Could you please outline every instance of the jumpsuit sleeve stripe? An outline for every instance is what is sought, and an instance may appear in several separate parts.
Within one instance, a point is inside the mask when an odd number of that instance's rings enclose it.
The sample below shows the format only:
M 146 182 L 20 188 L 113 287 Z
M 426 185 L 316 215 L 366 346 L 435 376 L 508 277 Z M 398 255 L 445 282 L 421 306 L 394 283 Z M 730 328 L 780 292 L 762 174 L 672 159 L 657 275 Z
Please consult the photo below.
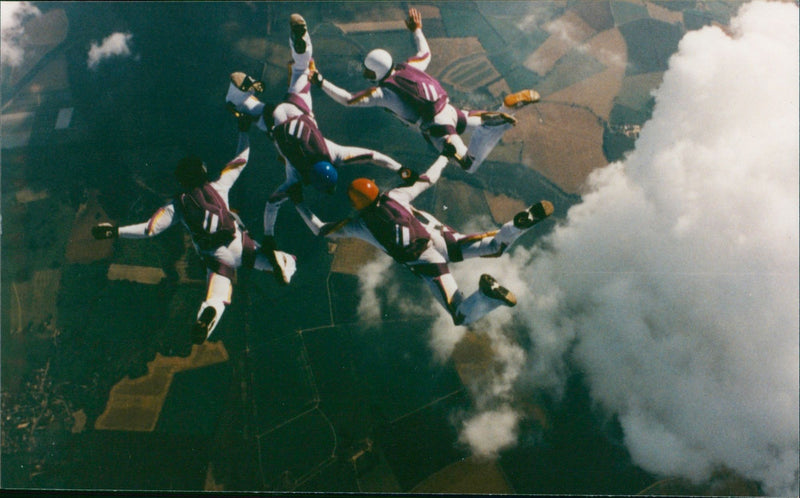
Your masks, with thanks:
M 361 154 L 359 155 L 346 157 L 343 161 L 345 163 L 349 163 L 361 161 L 369 160 L 373 159 L 373 154 L 369 153 L 367 154 Z
M 486 238 L 495 236 L 500 230 L 493 230 L 495 231 L 483 232 L 485 233 L 474 234 L 468 235 L 457 241 L 459 245 L 465 244 L 477 241 Z
M 221 174 L 223 174 L 229 171 L 237 168 L 242 166 L 247 163 L 247 160 L 243 158 L 237 158 L 228 163 L 222 171 Z
M 413 56 L 408 59 L 407 58 L 407 63 L 421 62 L 430 57 L 430 52 L 425 52 L 425 53 L 418 55 Z
M 157 225 L 159 220 L 163 217 L 166 211 L 162 206 L 152 217 L 151 217 L 147 225 L 146 230 L 146 235 L 150 236 L 154 235 L 154 230 Z
M 349 100 L 347 101 L 349 105 L 355 104 L 374 94 L 378 87 L 371 87 L 367 89 L 357 93 Z

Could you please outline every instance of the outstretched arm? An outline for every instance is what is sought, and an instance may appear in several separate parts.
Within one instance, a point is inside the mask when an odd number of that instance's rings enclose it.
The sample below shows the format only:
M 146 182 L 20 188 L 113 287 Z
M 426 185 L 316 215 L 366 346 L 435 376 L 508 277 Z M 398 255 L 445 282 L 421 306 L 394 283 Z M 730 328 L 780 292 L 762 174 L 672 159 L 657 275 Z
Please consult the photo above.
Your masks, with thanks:
M 320 73 L 316 72 L 314 78 L 314 82 L 331 98 L 336 102 L 342 105 L 349 106 L 367 107 L 380 106 L 384 98 L 384 93 L 380 87 L 374 86 L 360 92 L 353 94 L 346 90 L 337 86 L 328 80 L 323 78 Z
M 91 232 L 94 238 L 99 240 L 119 237 L 124 238 L 141 239 L 156 236 L 178 222 L 179 218 L 176 214 L 174 201 L 157 210 L 146 222 L 130 225 L 120 227 L 114 224 L 107 222 L 101 223 L 92 227 Z
M 240 131 L 236 155 L 225 167 L 222 171 L 219 179 L 213 182 L 213 186 L 225 197 L 222 192 L 228 192 L 238 178 L 248 162 L 250 152 L 249 137 L 248 132 Z
M 155 236 L 161 233 L 179 221 L 179 217 L 176 216 L 175 203 L 171 202 L 157 210 L 150 218 L 147 222 L 119 227 L 119 236 L 123 238 L 146 238 Z
M 295 206 L 297 211 L 300 215 L 303 220 L 315 236 L 316 235 L 320 235 L 321 230 L 326 224 L 318 218 L 304 203 L 302 203 Z
M 420 175 L 418 180 L 412 185 L 405 187 L 396 188 L 390 191 L 389 195 L 395 199 L 400 201 L 411 202 L 424 191 L 437 182 L 440 177 L 443 170 L 449 162 L 447 156 L 439 156 L 429 168 L 426 172 Z
M 332 238 L 339 238 L 348 236 L 346 228 L 347 224 L 351 221 L 349 217 L 338 222 L 332 223 L 326 223 L 319 219 L 308 207 L 305 203 L 299 203 L 295 205 L 297 211 L 314 235 L 328 236 Z
M 415 67 L 423 71 L 427 68 L 431 60 L 431 52 L 425 36 L 422 31 L 422 20 L 420 12 L 414 8 L 409 8 L 409 16 L 406 20 L 406 25 L 413 34 L 414 40 L 417 50 L 416 54 L 405 62 L 410 65 Z
M 363 162 L 371 162 L 377 165 L 395 172 L 400 170 L 402 165 L 390 157 L 377 151 L 360 147 L 350 146 L 342 146 L 325 138 L 326 145 L 331 156 L 332 161 L 336 166 L 345 165 Z

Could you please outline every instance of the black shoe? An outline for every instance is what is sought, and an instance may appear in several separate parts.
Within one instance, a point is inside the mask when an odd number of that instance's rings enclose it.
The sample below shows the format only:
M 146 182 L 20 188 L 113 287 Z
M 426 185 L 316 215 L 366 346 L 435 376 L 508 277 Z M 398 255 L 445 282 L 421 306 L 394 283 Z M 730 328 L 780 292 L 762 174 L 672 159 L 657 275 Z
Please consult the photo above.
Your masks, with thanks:
M 305 53 L 306 49 L 306 43 L 303 38 L 307 31 L 307 27 L 306 22 L 302 16 L 295 13 L 290 16 L 290 21 L 291 39 L 294 50 L 296 53 L 301 54 Z
M 216 311 L 212 306 L 208 306 L 203 311 L 193 327 L 191 333 L 191 339 L 194 344 L 202 344 L 206 339 L 208 335 L 208 332 L 212 325 L 216 316 Z
M 501 301 L 507 306 L 512 307 L 516 305 L 517 301 L 515 295 L 509 290 L 499 284 L 491 275 L 485 274 L 480 276 L 479 285 L 480 292 L 487 296 L 487 297 Z
M 469 171 L 473 164 L 474 160 L 473 156 L 468 154 L 464 156 L 456 158 L 459 165 L 464 171 Z
M 457 154 L 455 146 L 447 139 L 443 145 L 442 154 L 443 155 L 456 161 L 463 170 L 468 171 L 471 167 L 474 161 L 474 157 L 468 154 L 468 153 L 463 156 Z
M 552 203 L 546 200 L 544 200 L 531 206 L 526 210 L 516 214 L 513 219 L 514 226 L 520 229 L 527 229 L 550 216 L 554 210 Z

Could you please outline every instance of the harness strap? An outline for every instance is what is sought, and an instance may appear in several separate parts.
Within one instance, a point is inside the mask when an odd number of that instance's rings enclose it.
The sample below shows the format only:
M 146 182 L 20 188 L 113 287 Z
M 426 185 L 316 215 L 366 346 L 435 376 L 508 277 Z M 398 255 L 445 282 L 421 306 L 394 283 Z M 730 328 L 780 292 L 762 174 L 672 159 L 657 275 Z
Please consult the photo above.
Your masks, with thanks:
M 293 93 L 287 93 L 285 97 L 284 96 L 284 101 L 290 103 L 294 105 L 301 111 L 308 116 L 313 117 L 313 113 L 304 100 L 297 94 L 292 92 Z

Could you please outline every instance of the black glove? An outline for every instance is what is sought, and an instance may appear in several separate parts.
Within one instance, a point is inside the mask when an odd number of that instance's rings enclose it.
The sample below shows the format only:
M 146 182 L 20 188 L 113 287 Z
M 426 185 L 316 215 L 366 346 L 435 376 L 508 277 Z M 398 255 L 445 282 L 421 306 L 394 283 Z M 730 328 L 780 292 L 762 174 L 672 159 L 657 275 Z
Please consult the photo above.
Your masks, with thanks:
M 275 252 L 277 248 L 276 242 L 274 236 L 270 235 L 264 235 L 261 242 L 260 251 L 266 256 L 273 268 L 272 273 L 277 282 L 281 285 L 287 285 L 284 279 L 282 270 L 277 260 Z
M 251 125 L 255 118 L 249 115 L 243 113 L 239 113 L 237 117 L 237 126 L 239 131 L 245 133 L 249 131 Z
M 298 204 L 303 202 L 303 197 L 302 188 L 303 190 L 302 182 L 297 182 L 290 187 L 287 191 L 289 198 L 294 204 Z
M 252 77 L 248 75 L 245 75 L 241 82 L 236 86 L 242 91 L 247 91 L 252 89 L 256 92 L 260 93 L 264 90 L 263 82 L 256 80 Z
M 409 168 L 404 167 L 397 171 L 399 175 L 403 181 L 406 186 L 412 185 L 420 179 L 420 175 L 415 171 Z
M 264 235 L 260 245 L 260 250 L 266 254 L 269 253 L 273 253 L 277 248 L 275 239 L 273 235 Z
M 456 158 L 456 149 L 454 145 L 448 140 L 443 144 L 442 152 L 442 156 L 443 155 L 449 158 Z
M 309 79 L 312 84 L 318 87 L 321 87 L 323 83 L 324 79 L 320 72 L 316 70 L 310 74 L 310 78 Z
M 98 240 L 102 240 L 107 239 L 114 238 L 118 237 L 118 226 L 110 223 L 104 222 L 96 225 L 91 228 L 91 233 L 94 238 Z

